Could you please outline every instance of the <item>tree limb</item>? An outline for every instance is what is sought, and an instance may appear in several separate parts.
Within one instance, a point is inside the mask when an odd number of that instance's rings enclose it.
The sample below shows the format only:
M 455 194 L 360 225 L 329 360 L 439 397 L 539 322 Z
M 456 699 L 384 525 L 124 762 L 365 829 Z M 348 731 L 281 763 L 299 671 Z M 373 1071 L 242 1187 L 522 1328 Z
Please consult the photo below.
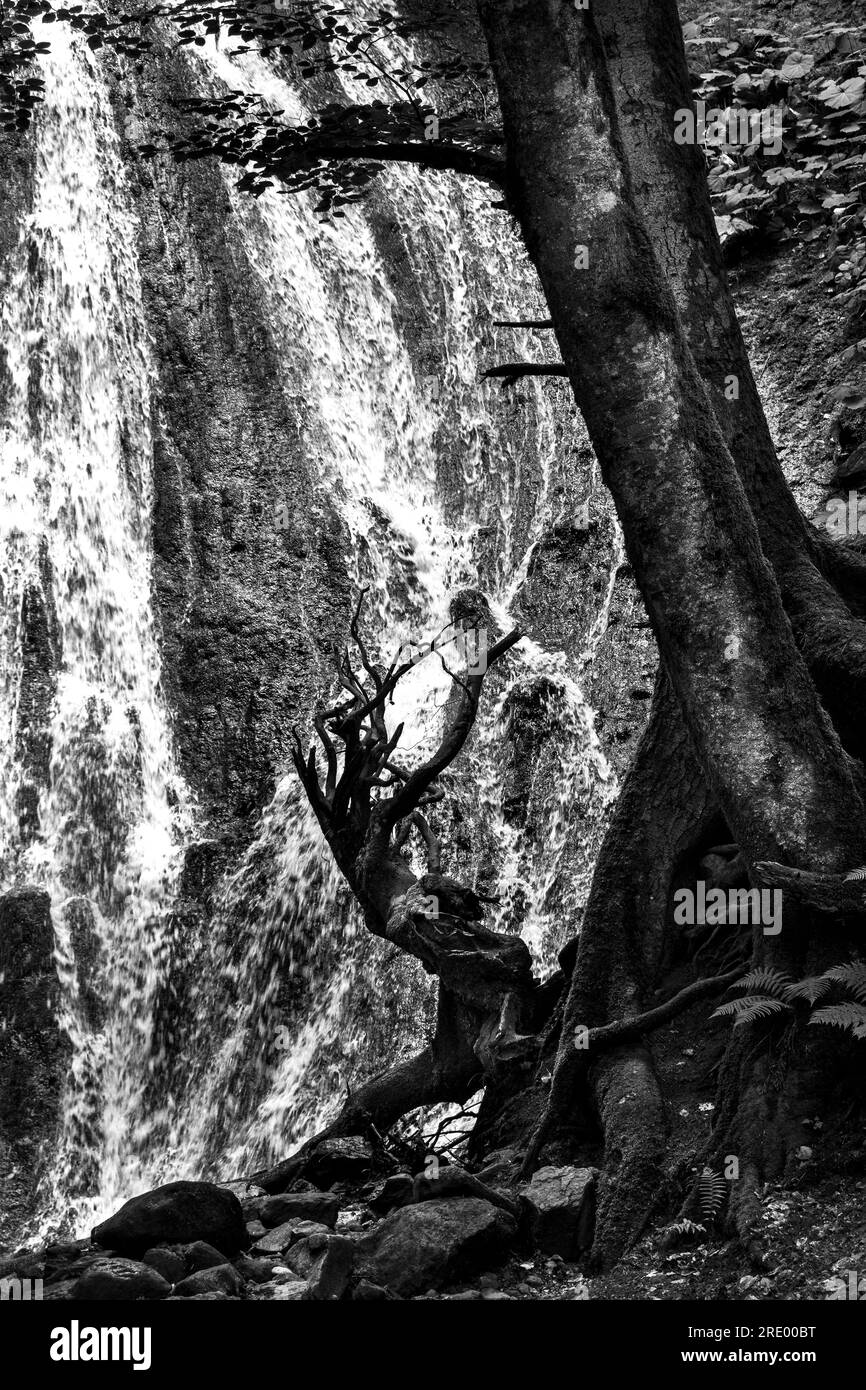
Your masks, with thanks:
M 320 161 L 363 161 L 381 163 L 408 163 L 431 169 L 469 175 L 499 188 L 505 186 L 506 168 L 504 160 L 488 152 L 444 142 L 427 141 L 385 142 L 345 142 L 334 140 L 304 146 L 302 155 L 296 160 L 267 160 L 263 173 L 280 178 L 291 176 L 310 162 Z

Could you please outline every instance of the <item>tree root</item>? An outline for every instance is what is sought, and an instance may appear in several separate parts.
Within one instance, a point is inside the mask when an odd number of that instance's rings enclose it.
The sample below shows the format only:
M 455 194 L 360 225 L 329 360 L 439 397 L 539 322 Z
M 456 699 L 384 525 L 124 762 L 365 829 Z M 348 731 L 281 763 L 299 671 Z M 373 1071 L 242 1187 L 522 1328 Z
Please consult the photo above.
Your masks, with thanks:
M 358 1135 L 373 1138 L 376 1142 L 403 1116 L 419 1108 L 446 1103 L 464 1103 L 483 1083 L 482 1067 L 473 1045 L 478 1032 L 478 1022 L 456 998 L 440 986 L 436 1029 L 433 1039 L 421 1052 L 369 1081 L 350 1096 L 335 1119 L 304 1144 L 295 1154 L 275 1166 L 252 1175 L 251 1179 L 270 1192 L 282 1192 L 302 1174 L 305 1165 L 319 1145 L 327 1139 Z

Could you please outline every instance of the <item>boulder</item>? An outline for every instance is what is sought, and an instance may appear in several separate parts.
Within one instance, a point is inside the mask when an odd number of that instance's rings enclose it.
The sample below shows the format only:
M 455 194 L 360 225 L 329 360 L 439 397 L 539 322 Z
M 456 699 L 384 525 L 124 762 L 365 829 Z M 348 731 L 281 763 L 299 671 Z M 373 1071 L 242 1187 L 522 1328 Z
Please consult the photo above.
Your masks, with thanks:
M 373 1151 L 368 1141 L 357 1135 L 324 1140 L 315 1147 L 304 1165 L 304 1176 L 318 1187 L 325 1188 L 336 1182 L 354 1182 L 362 1180 L 369 1174 L 374 1162 Z
M 141 1260 L 162 1275 L 169 1283 L 176 1284 L 187 1275 L 186 1263 L 176 1248 L 165 1246 L 157 1246 L 146 1251 Z
M 300 1301 L 307 1300 L 310 1296 L 308 1286 L 305 1281 L 295 1281 L 291 1282 L 274 1282 L 262 1284 L 257 1287 L 254 1294 L 254 1298 L 274 1301 Z
M 299 1240 L 312 1235 L 329 1234 L 329 1228 L 323 1224 L 307 1221 L 291 1220 L 267 1232 L 256 1240 L 252 1248 L 253 1254 L 276 1256 L 281 1255 Z
M 200 1240 L 176 1247 L 177 1251 L 185 1260 L 187 1273 L 192 1273 L 228 1263 L 226 1255 L 207 1242 Z
M 96 1259 L 74 1284 L 73 1298 L 84 1300 L 124 1300 L 128 1301 L 167 1298 L 171 1292 L 171 1285 L 158 1271 L 143 1263 L 120 1257 Z
M 561 1255 L 566 1261 L 575 1259 L 592 1245 L 594 1223 L 596 1168 L 544 1167 L 536 1172 L 529 1183 L 521 1189 L 521 1194 L 530 1204 L 528 1227 L 530 1238 L 541 1252 L 550 1255 Z
M 346 1237 L 326 1233 L 308 1236 L 291 1247 L 286 1257 L 286 1262 L 297 1275 L 307 1281 L 311 1298 L 321 1301 L 333 1301 L 339 1299 L 345 1292 L 355 1259 L 355 1243 Z
M 433 1200 L 395 1210 L 358 1243 L 359 1268 L 362 1278 L 404 1297 L 411 1297 L 488 1269 L 505 1258 L 517 1235 L 517 1223 L 509 1213 L 478 1197 L 462 1197 L 446 1200 Z
M 46 1301 L 68 1301 L 74 1297 L 77 1280 L 59 1280 L 45 1287 L 42 1298 Z
M 127 1256 L 138 1256 L 156 1245 L 205 1241 L 231 1257 L 248 1242 L 240 1202 L 234 1194 L 211 1183 L 177 1181 L 132 1198 L 112 1216 L 92 1230 L 92 1239 L 95 1244 Z
M 272 1168 L 256 1173 L 252 1180 L 270 1194 L 283 1194 L 291 1185 L 297 1192 L 299 1172 L 312 1185 L 312 1189 L 326 1188 L 336 1182 L 353 1182 L 362 1180 L 369 1174 L 374 1162 L 373 1150 L 367 1140 L 356 1135 L 322 1140 L 308 1153 L 284 1160 Z
M 357 1283 L 352 1295 L 354 1301 L 399 1301 L 399 1296 L 384 1287 L 373 1284 L 367 1280 L 363 1279 Z
M 335 1226 L 340 1207 L 339 1198 L 333 1194 L 313 1191 L 307 1192 L 278 1194 L 264 1197 L 259 1200 L 258 1210 L 254 1213 L 266 1228 L 275 1227 L 293 1219 L 317 1223 L 331 1228 Z
M 242 1276 L 231 1264 L 225 1263 L 220 1265 L 199 1270 L 179 1282 L 173 1290 L 175 1297 L 189 1298 L 207 1294 L 238 1296 L 244 1291 L 244 1281 Z
M 226 1256 L 203 1240 L 190 1243 L 171 1246 L 157 1246 L 144 1253 L 143 1262 L 158 1270 L 169 1282 L 176 1283 L 195 1272 L 227 1263 Z
M 236 1260 L 235 1266 L 244 1280 L 258 1284 L 267 1283 L 272 1279 L 274 1268 L 274 1262 L 268 1258 L 254 1258 L 243 1255 Z
M 413 1200 L 413 1178 L 409 1173 L 401 1172 L 390 1176 L 376 1186 L 367 1198 L 366 1205 L 378 1215 L 385 1215 L 392 1210 L 407 1204 Z

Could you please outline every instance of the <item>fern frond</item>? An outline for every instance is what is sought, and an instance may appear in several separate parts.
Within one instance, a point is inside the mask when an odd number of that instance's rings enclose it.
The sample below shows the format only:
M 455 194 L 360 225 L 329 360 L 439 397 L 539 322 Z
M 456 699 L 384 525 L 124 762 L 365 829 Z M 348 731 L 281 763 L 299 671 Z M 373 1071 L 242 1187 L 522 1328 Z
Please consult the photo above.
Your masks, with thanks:
M 833 981 L 827 973 L 822 975 L 809 977 L 788 986 L 785 991 L 785 997 L 786 1001 L 804 1000 L 813 1005 L 830 992 L 833 986 Z
M 743 1001 L 738 999 L 726 1003 L 716 1008 L 711 1015 L 711 1017 L 730 1017 L 737 1014 Z
M 747 990 L 753 993 L 767 994 L 779 998 L 784 998 L 786 990 L 792 982 L 788 976 L 770 967 L 761 967 L 750 972 L 734 984 L 732 988 Z
M 664 1229 L 663 1236 L 668 1239 L 694 1235 L 703 1235 L 707 1234 L 706 1228 L 703 1224 L 694 1222 L 684 1217 Z
M 725 1202 L 727 1194 L 727 1186 L 724 1176 L 715 1172 L 709 1168 L 705 1168 L 700 1175 L 699 1184 L 699 1192 L 701 1213 L 705 1221 L 711 1221 L 715 1219 Z
M 714 1010 L 713 1017 L 734 1017 L 735 1027 L 775 1013 L 791 1011 L 791 1006 L 784 1001 L 765 995 L 752 995 L 729 1002 Z
M 861 867 L 847 872 L 844 877 L 844 881 L 861 881 L 866 880 L 866 867 Z
M 852 1033 L 855 1038 L 862 1039 L 866 1038 L 866 1008 L 859 1004 L 849 1002 L 841 1004 L 826 1006 L 814 1011 L 809 1020 L 810 1024 L 826 1024 L 831 1026 L 840 1027 Z
M 845 964 L 833 967 L 825 972 L 824 978 L 832 982 L 838 983 L 852 993 L 861 1004 L 866 1004 L 866 964 L 860 961 L 853 960 Z

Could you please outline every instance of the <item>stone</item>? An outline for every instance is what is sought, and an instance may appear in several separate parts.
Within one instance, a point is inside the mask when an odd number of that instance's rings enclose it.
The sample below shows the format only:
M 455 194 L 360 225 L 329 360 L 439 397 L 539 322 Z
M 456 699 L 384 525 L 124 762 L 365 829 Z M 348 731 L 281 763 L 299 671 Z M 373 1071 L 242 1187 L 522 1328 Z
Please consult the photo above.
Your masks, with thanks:
M 483 1167 L 478 1170 L 476 1175 L 480 1181 L 492 1185 L 507 1184 L 515 1178 L 519 1170 L 523 1157 L 522 1152 L 515 1148 L 503 1148 L 492 1152 L 485 1157 Z
M 188 1276 L 176 1285 L 173 1292 L 176 1297 L 188 1298 L 206 1294 L 229 1295 L 240 1295 L 244 1287 L 243 1277 L 231 1264 L 225 1263 L 220 1265 L 199 1270 Z
M 246 1203 L 253 1201 L 265 1195 L 264 1189 L 247 1179 L 241 1179 L 215 1184 L 221 1189 L 233 1193 L 241 1202 L 242 1207 L 246 1212 Z
M 299 1240 L 316 1235 L 329 1234 L 329 1228 L 319 1223 L 305 1221 L 291 1220 L 267 1232 L 256 1240 L 252 1248 L 252 1254 L 281 1255 Z
M 43 1301 L 63 1301 L 70 1300 L 74 1297 L 77 1280 L 71 1279 L 69 1280 L 57 1280 L 43 1289 Z
M 212 1245 L 204 1241 L 197 1241 L 176 1247 L 178 1253 L 185 1260 L 187 1273 L 192 1273 L 227 1263 L 227 1257 Z
M 413 1178 L 409 1173 L 401 1172 L 390 1176 L 377 1185 L 367 1200 L 366 1205 L 378 1215 L 385 1215 L 392 1210 L 412 1202 L 413 1192 Z
M 158 1271 L 143 1263 L 120 1257 L 106 1257 L 95 1260 L 79 1278 L 74 1287 L 73 1298 L 84 1300 L 123 1300 L 130 1301 L 167 1298 L 171 1292 L 171 1285 Z
M 173 1295 L 165 1301 L 182 1301 L 186 1302 L 195 1301 L 238 1301 L 239 1296 L 220 1292 L 205 1292 L 185 1297 L 181 1295 Z
M 527 1185 L 521 1188 L 521 1194 L 531 1206 L 528 1224 L 530 1238 L 542 1253 L 561 1256 L 564 1260 L 573 1260 L 592 1245 L 594 1227 L 596 1168 L 545 1167 L 538 1170 Z
M 155 1247 L 144 1253 L 143 1262 L 158 1270 L 169 1282 L 176 1283 L 195 1272 L 227 1263 L 227 1257 L 207 1242 L 197 1241 L 191 1243 Z
M 179 1181 L 165 1185 L 130 1199 L 112 1216 L 93 1229 L 92 1238 L 95 1244 L 127 1256 L 137 1256 L 157 1245 L 206 1241 L 230 1257 L 248 1243 L 240 1202 L 235 1195 L 211 1183 Z
M 336 1182 L 352 1182 L 361 1180 L 368 1175 L 373 1165 L 374 1158 L 372 1149 L 368 1141 L 357 1135 L 324 1140 L 315 1147 L 304 1166 L 304 1176 L 318 1187 L 326 1188 Z
M 266 1228 L 260 1220 L 256 1219 L 251 1221 L 247 1221 L 245 1227 L 248 1239 L 250 1245 L 266 1234 Z
M 187 1275 L 186 1262 L 174 1247 L 163 1246 L 157 1246 L 146 1251 L 142 1258 L 142 1262 L 155 1269 L 171 1284 L 176 1284 Z
M 308 1236 L 291 1247 L 286 1257 L 286 1262 L 294 1272 L 307 1281 L 312 1299 L 322 1301 L 333 1301 L 339 1299 L 346 1290 L 355 1259 L 355 1243 L 346 1237 L 326 1233 Z
M 360 1301 L 398 1301 L 398 1295 L 383 1287 L 372 1283 L 362 1278 L 358 1283 L 352 1293 L 353 1300 Z
M 245 1281 L 256 1283 L 265 1283 L 271 1280 L 274 1270 L 273 1262 L 266 1258 L 258 1258 L 242 1255 L 235 1261 L 235 1267 Z
M 363 1278 L 407 1297 L 472 1276 L 505 1258 L 517 1235 L 517 1223 L 510 1214 L 478 1197 L 462 1197 L 445 1200 L 433 1200 L 395 1210 L 358 1242 L 359 1272 Z
M 333 1194 L 313 1191 L 307 1192 L 278 1194 L 264 1197 L 259 1200 L 258 1209 L 255 1214 L 266 1228 L 273 1228 L 293 1219 L 317 1223 L 331 1228 L 335 1226 L 340 1209 L 340 1199 Z
M 337 1182 L 358 1182 L 368 1176 L 375 1162 L 373 1150 L 368 1141 L 357 1135 L 322 1140 L 307 1154 L 286 1159 L 272 1168 L 255 1173 L 253 1180 L 269 1194 L 285 1194 L 290 1186 L 296 1196 L 301 1190 L 302 1185 L 297 1175 L 301 1171 L 310 1191 L 327 1188 Z
M 254 1292 L 253 1297 L 257 1299 L 266 1299 L 270 1301 L 304 1301 L 309 1299 L 310 1295 L 308 1286 L 305 1281 L 295 1281 L 293 1282 L 272 1282 L 259 1285 Z

